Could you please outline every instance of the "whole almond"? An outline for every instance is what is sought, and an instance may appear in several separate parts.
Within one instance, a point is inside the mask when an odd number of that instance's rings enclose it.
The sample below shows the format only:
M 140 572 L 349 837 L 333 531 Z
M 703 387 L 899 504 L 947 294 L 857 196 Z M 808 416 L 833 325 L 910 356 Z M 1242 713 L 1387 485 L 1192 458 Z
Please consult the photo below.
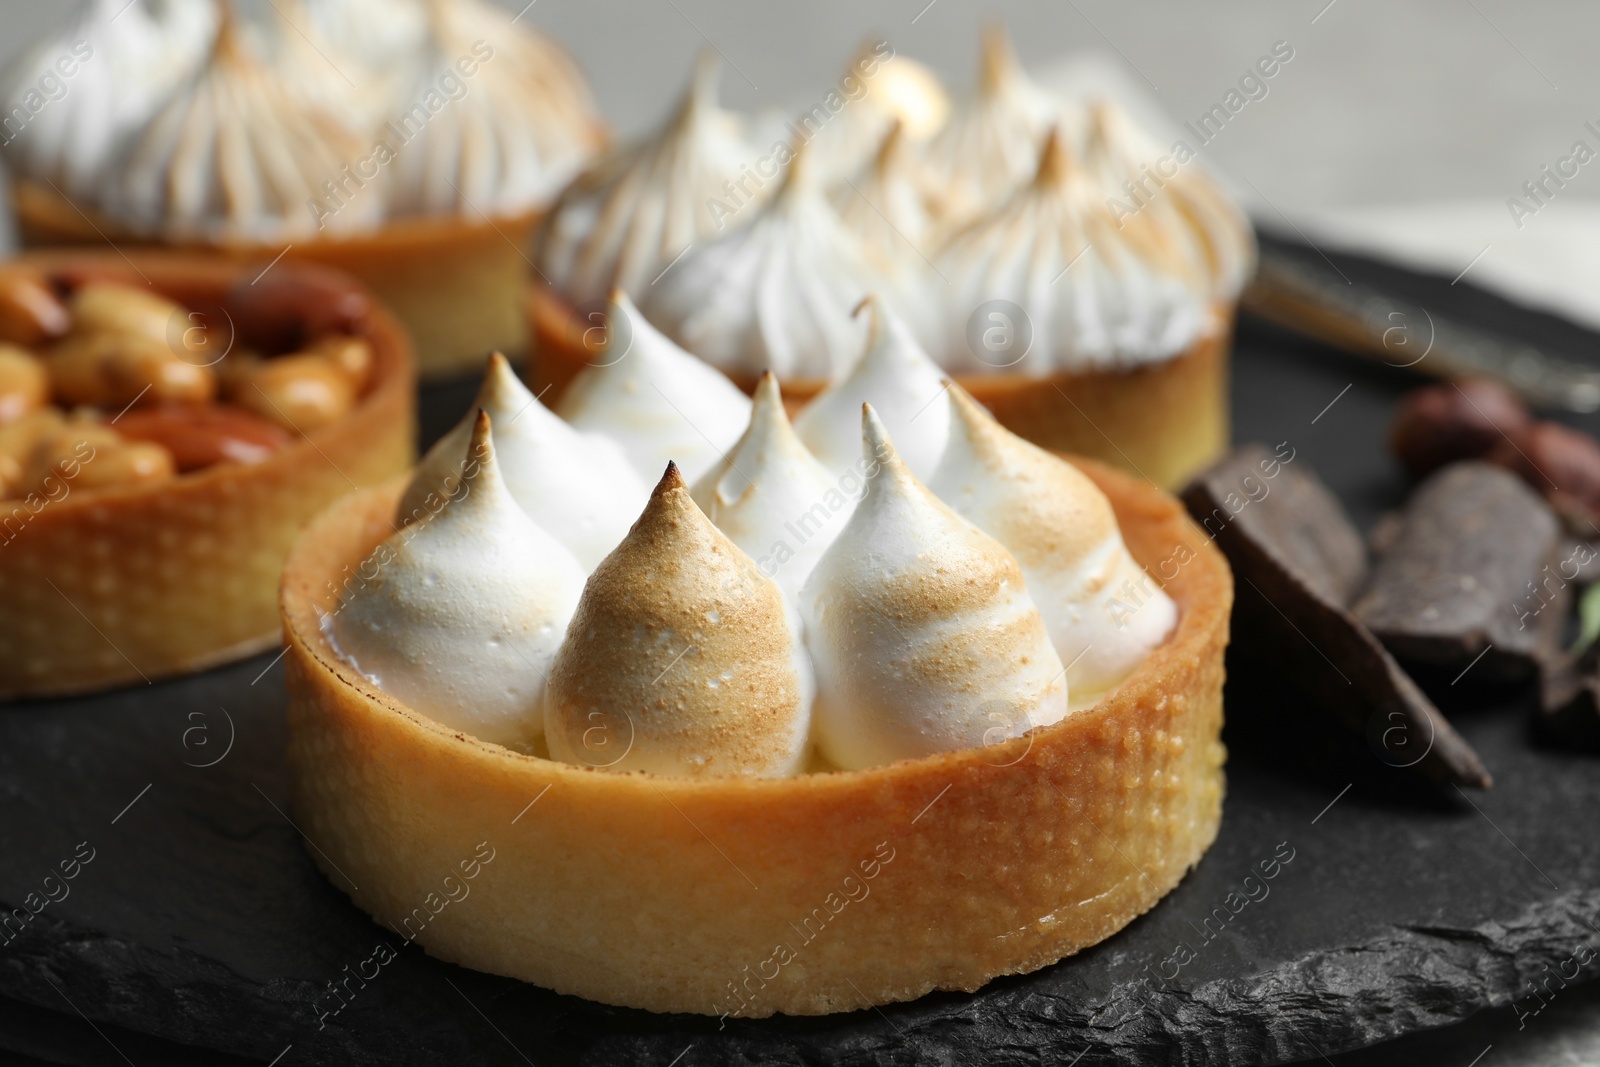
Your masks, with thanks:
M 126 439 L 157 443 L 170 452 L 180 472 L 187 472 L 226 462 L 247 464 L 260 462 L 292 442 L 292 436 L 278 425 L 242 408 L 229 405 L 174 405 L 151 408 L 138 408 L 117 419 L 116 428 Z

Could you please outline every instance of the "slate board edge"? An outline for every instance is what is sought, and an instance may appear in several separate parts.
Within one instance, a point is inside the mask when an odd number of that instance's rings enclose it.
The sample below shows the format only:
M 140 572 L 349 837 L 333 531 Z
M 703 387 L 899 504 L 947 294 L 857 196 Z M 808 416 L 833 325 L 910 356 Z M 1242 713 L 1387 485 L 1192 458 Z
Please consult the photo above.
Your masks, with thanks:
M 1046 1018 L 1006 1011 L 980 1020 L 971 1001 L 953 1011 L 938 1009 L 878 1040 L 829 1050 L 807 1041 L 776 1049 L 758 1022 L 741 1023 L 712 1043 L 698 1040 L 695 1064 L 789 1063 L 806 1067 L 888 1059 L 908 1063 L 949 1063 L 951 1057 L 1025 1045 L 1035 1057 L 1083 1055 L 1082 1064 L 1126 1061 L 1205 1067 L 1242 1061 L 1277 1064 L 1357 1049 L 1410 1033 L 1445 1026 L 1519 999 L 1533 1005 L 1529 986 L 1570 958 L 1576 946 L 1600 943 L 1600 890 L 1569 892 L 1472 928 L 1407 926 L 1364 944 L 1313 954 L 1259 974 L 1158 991 L 1152 999 L 1130 984 L 1085 1011 L 1048 1012 Z M 213 960 L 181 950 L 157 950 L 41 917 L 40 925 L 7 949 L 0 972 L 0 996 L 56 1012 L 68 1006 L 92 1019 L 175 1042 L 268 1061 L 290 1043 L 307 1043 L 309 1004 L 317 991 L 307 983 L 257 986 Z M 352 1064 L 410 1062 L 418 1053 L 459 1053 L 459 1047 L 428 1049 L 427 1035 L 412 1031 L 356 1035 L 330 1026 L 315 1046 Z M 643 1062 L 679 1051 L 685 1035 L 664 1015 L 662 1033 L 601 1038 L 581 1057 L 581 1062 Z M 265 1009 L 253 1017 L 250 1044 L 215 1040 L 219 1034 L 239 1034 L 237 982 Z M 150 1006 L 165 1004 L 171 1013 L 152 1017 Z

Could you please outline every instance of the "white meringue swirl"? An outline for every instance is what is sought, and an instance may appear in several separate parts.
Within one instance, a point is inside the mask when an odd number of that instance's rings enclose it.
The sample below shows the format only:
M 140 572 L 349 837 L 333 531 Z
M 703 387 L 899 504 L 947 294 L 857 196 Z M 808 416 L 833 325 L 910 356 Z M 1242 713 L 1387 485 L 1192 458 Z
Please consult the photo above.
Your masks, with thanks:
M 462 459 L 480 409 L 490 415 L 499 472 L 513 498 L 532 519 L 562 543 L 588 572 L 622 540 L 649 491 L 617 442 L 598 434 L 580 432 L 550 411 L 521 383 L 503 355 L 493 353 L 471 412 L 432 447 L 417 467 L 396 514 L 401 523 L 426 518 L 439 509 L 437 501 L 448 500 L 460 479 Z
M 1208 280 L 1197 272 L 1178 238 L 1163 232 L 1152 219 L 1134 218 L 1120 227 L 1105 205 L 1103 192 L 1069 155 L 1054 130 L 1049 134 L 1035 179 L 993 215 L 968 227 L 945 247 L 936 263 L 950 284 L 940 364 L 955 372 L 990 373 L 998 366 L 976 355 L 966 339 L 969 317 L 988 301 L 1002 300 L 1021 307 L 1032 338 L 1024 356 L 1006 366 L 1006 372 L 1041 377 L 1063 370 L 1132 366 L 1168 358 L 1221 327 L 1213 310 Z
M 566 549 L 522 512 L 505 487 L 496 464 L 489 415 L 478 412 L 465 456 L 465 474 L 447 505 L 429 522 L 404 528 L 384 542 L 370 557 L 375 576 L 363 579 L 342 608 L 323 617 L 323 629 L 341 656 L 372 682 L 423 715 L 486 741 L 527 748 L 543 733 L 542 703 L 547 675 L 584 585 L 584 571 Z
M 864 407 L 864 456 L 882 465 L 843 532 L 819 561 L 800 598 L 817 679 L 815 734 L 819 752 L 839 767 L 853 769 L 977 746 L 1059 721 L 1069 713 L 1065 672 L 1015 559 L 1000 544 L 962 518 L 924 488 L 900 460 L 870 405 Z

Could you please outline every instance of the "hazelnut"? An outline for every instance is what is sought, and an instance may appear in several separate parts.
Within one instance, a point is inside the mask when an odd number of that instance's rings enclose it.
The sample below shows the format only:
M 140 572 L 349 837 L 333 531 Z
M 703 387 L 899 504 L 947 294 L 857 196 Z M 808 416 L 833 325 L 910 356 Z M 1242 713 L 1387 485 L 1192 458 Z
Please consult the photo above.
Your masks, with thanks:
M 158 444 L 126 441 L 111 427 L 87 420 L 74 419 L 43 438 L 36 444 L 24 477 L 26 491 L 41 491 L 54 496 L 48 478 L 56 478 L 74 488 L 85 489 L 135 486 L 167 481 L 176 475 L 176 466 L 170 453 Z
M 50 394 L 49 376 L 43 363 L 29 352 L 13 345 L 0 342 L 0 425 L 6 424 L 42 407 L 48 402 Z
M 115 410 L 137 401 L 146 404 L 169 403 L 202 403 L 214 398 L 216 387 L 215 373 L 208 367 L 193 364 L 174 355 L 164 342 L 155 342 L 142 335 L 110 332 L 72 333 L 53 347 L 46 362 L 55 399 L 68 406 L 82 405 Z
M 234 398 L 237 403 L 261 416 L 297 433 L 305 434 L 332 423 L 343 417 L 355 403 L 355 389 L 346 373 L 333 363 L 317 355 L 297 354 L 262 361 Z
M 28 347 L 34 347 L 63 335 L 71 325 L 70 314 L 42 272 L 22 264 L 10 264 L 0 268 L 0 341 Z
M 374 357 L 371 345 L 365 338 L 347 335 L 327 335 L 302 350 L 304 354 L 316 355 L 328 360 L 346 373 L 357 393 L 364 389 L 370 374 Z
M 1508 437 L 1514 437 L 1531 423 L 1531 414 L 1517 393 L 1490 379 L 1469 379 L 1454 383 L 1444 383 L 1413 390 L 1403 398 L 1390 427 L 1390 449 L 1412 475 L 1418 479 L 1451 462 L 1482 457 Z
M 1541 421 L 1528 426 L 1509 440 L 1504 440 L 1489 453 L 1488 460 L 1516 473 L 1533 488 L 1542 494 L 1579 536 L 1594 536 L 1600 532 L 1600 442 L 1590 435 L 1553 422 Z
M 292 442 L 292 436 L 279 426 L 243 408 L 226 405 L 193 405 L 134 409 L 117 420 L 116 429 L 125 439 L 158 443 L 170 452 L 180 472 L 188 472 L 224 462 L 258 463 Z
M 69 297 L 73 332 L 85 334 L 104 332 L 141 337 L 165 348 L 190 325 L 185 310 L 176 303 L 146 290 L 112 282 L 89 282 L 78 289 Z

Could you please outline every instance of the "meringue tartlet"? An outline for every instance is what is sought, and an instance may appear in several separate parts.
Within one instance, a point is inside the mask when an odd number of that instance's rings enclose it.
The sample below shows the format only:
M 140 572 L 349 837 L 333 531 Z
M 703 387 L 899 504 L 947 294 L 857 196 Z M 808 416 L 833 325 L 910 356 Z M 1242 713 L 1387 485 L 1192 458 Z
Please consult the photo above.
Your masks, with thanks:
M 2 328 L 13 345 L 0 345 L 5 401 L 0 403 L 0 618 L 0 698 L 70 694 L 184 673 L 271 648 L 282 633 L 275 598 L 279 572 L 289 545 L 310 517 L 353 488 L 379 485 L 412 463 L 415 374 L 405 331 L 352 281 L 299 265 L 281 264 L 264 280 L 220 258 L 171 253 L 34 253 L 0 268 L 0 286 L 8 311 Z M 25 414 L 16 406 L 18 371 L 32 365 L 49 384 Z M 47 313 L 62 293 L 71 318 L 57 323 Z M 17 300 L 39 279 L 22 317 Z M 28 320 L 40 328 L 32 337 L 21 336 Z
M 8 149 L 20 235 L 28 246 L 114 243 L 213 251 L 262 265 L 280 255 L 332 265 L 361 279 L 411 330 L 424 374 L 446 374 L 472 365 L 490 348 L 521 355 L 528 339 L 520 307 L 528 266 L 521 249 L 547 204 L 602 145 L 606 135 L 579 70 L 560 48 L 484 0 L 397 0 L 377 10 L 352 0 L 276 6 L 274 25 L 244 27 L 228 5 L 173 3 L 123 21 L 122 5 L 95 3 L 68 36 L 38 54 L 54 58 L 79 39 L 110 56 L 130 99 L 112 105 L 77 89 L 39 114 L 39 126 Z M 84 78 L 100 78 L 98 61 L 84 64 Z M 88 133 L 109 122 L 116 135 Z
M 348 497 L 313 521 L 290 554 L 282 589 L 296 819 L 318 846 L 314 861 L 367 912 L 395 928 L 461 852 L 489 834 L 501 858 L 474 886 L 484 906 L 439 914 L 416 940 L 433 956 L 609 1004 L 728 1017 L 830 1013 L 913 998 L 936 989 L 973 991 L 996 975 L 1032 971 L 1105 939 L 1155 904 L 1198 860 L 1217 833 L 1222 799 L 1221 691 L 1232 583 L 1225 561 L 1177 503 L 1154 487 L 1086 460 L 1077 469 L 1107 499 L 1133 562 L 1160 571 L 1176 617 L 1171 629 L 1100 702 L 1022 732 L 1001 713 L 975 746 L 851 770 L 768 777 L 741 761 L 781 767 L 793 748 L 684 749 L 649 722 L 624 731 L 623 707 L 691 707 L 708 722 L 760 713 L 751 726 L 776 743 L 805 717 L 804 673 L 792 657 L 784 594 L 702 515 L 674 471 L 668 471 L 632 532 L 595 572 L 550 674 L 546 726 L 552 749 L 585 747 L 592 755 L 569 762 L 504 748 L 418 712 L 353 669 L 328 639 L 327 618 L 343 608 L 330 583 L 351 572 L 393 533 L 401 483 Z M 838 546 L 898 529 L 929 534 L 926 511 L 956 534 L 956 552 L 995 579 L 980 601 L 1045 638 L 1040 613 L 1014 599 L 1022 578 L 1007 551 L 933 500 L 886 449 L 872 512 L 857 511 L 808 578 L 800 598 L 829 589 L 819 623 L 841 636 L 861 626 L 892 638 L 893 628 L 864 614 L 836 629 L 834 607 L 880 593 L 841 571 L 857 553 Z M 633 747 L 727 760 L 722 774 L 618 772 Z M 771 385 L 765 386 L 746 445 L 784 441 Z M 733 602 L 744 615 L 696 657 L 690 635 Z M 746 669 L 765 679 L 741 702 L 726 694 Z M 868 692 L 850 674 L 818 703 Z M 635 664 L 616 661 L 617 643 L 643 642 Z M 914 539 L 883 537 L 881 551 L 915 551 Z
M 790 123 L 796 141 L 780 154 L 783 165 L 730 215 L 709 218 L 704 206 L 719 202 L 710 160 L 728 149 L 701 126 L 676 121 L 654 143 L 701 164 L 634 173 L 602 215 L 574 210 L 564 224 L 629 250 L 649 249 L 638 269 L 609 274 L 660 332 L 749 391 L 764 370 L 777 374 L 785 397 L 796 407 L 852 374 L 864 331 L 849 310 L 873 295 L 897 313 L 932 360 L 1015 432 L 1051 450 L 1094 456 L 1172 488 L 1209 463 L 1228 438 L 1227 356 L 1237 301 L 1254 268 L 1254 240 L 1247 217 L 1181 142 L 1164 151 L 1111 101 L 1059 97 L 1026 77 L 1001 30 L 990 29 L 975 93 L 914 144 L 893 117 L 872 127 L 882 139 L 875 154 L 838 150 L 831 141 L 860 139 L 848 107 L 814 139 Z M 572 259 L 549 258 L 526 301 L 535 350 L 530 374 L 535 387 L 560 389 L 605 347 L 610 326 Z M 682 222 L 670 242 L 628 242 L 637 227 L 658 227 L 666 218 Z

